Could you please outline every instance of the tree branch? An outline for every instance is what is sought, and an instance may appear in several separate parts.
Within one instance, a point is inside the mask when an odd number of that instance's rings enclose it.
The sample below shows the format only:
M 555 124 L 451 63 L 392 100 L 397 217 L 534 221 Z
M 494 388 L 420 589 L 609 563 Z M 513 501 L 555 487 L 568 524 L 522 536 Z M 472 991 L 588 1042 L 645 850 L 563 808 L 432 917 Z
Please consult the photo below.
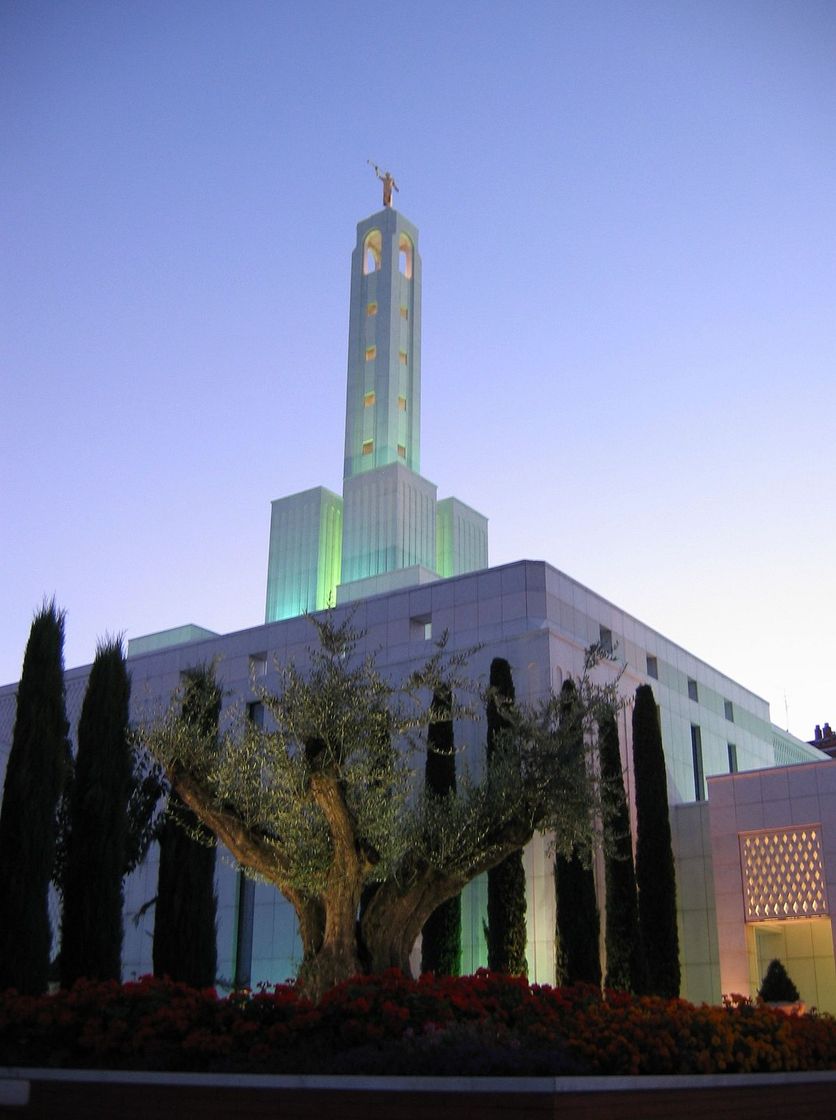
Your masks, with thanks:
M 306 904 L 304 899 L 288 881 L 289 868 L 275 842 L 269 842 L 246 826 L 235 813 L 218 807 L 215 803 L 213 794 L 191 775 L 180 768 L 173 768 L 167 772 L 172 786 L 184 802 L 229 850 L 241 866 L 249 869 L 275 885 L 293 905 L 301 919 L 302 911 Z

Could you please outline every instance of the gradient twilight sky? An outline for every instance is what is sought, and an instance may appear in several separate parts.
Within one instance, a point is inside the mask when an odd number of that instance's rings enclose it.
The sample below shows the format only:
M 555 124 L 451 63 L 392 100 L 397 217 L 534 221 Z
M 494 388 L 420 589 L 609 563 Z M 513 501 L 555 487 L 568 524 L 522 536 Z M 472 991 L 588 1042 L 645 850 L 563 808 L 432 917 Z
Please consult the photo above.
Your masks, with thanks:
M 399 4 L 274 0 L 0 0 L 0 256 L 0 683 L 17 679 L 32 613 L 46 594 L 67 608 L 67 666 L 91 661 L 98 636 L 123 630 L 128 637 L 192 621 L 223 633 L 263 621 L 270 500 L 320 483 L 341 490 L 350 257 L 357 222 L 381 206 L 368 157 L 397 176 L 396 206 L 420 228 L 423 263 L 422 474 L 490 516 L 490 562 L 544 558 L 771 701 L 773 721 L 808 739 L 816 722 L 836 721 L 836 455 L 836 4 L 831 0 L 482 0 Z

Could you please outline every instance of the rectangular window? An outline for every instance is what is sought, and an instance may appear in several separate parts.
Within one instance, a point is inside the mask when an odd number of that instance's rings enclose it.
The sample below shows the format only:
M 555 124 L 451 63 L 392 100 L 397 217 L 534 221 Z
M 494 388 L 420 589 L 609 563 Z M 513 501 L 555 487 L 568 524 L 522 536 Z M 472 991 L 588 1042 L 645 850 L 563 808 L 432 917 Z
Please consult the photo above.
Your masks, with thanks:
M 400 315 L 404 320 L 408 319 L 408 308 L 404 306 L 400 306 Z
M 613 639 L 612 632 L 607 626 L 599 625 L 599 644 L 604 654 L 610 655 L 613 651 Z
M 432 625 L 431 614 L 410 617 L 410 639 L 413 641 L 429 641 L 432 637 Z
M 371 317 L 376 315 L 378 310 L 378 304 L 375 302 L 371 302 L 367 304 L 366 312 L 367 316 Z
M 377 346 L 373 345 L 366 348 L 365 353 L 365 359 L 367 362 L 376 359 L 376 347 Z
M 407 352 L 403 350 L 399 350 L 399 358 L 400 364 L 405 365 L 407 364 Z
M 398 456 L 403 459 L 407 458 L 406 457 L 406 446 L 399 444 L 397 448 Z
M 647 676 L 658 680 L 658 662 L 656 657 L 648 654 L 646 660 L 646 670 Z
M 258 728 L 264 728 L 264 723 L 265 710 L 263 703 L 259 701 L 247 703 L 247 719 Z
M 688 695 L 690 700 L 697 702 L 699 698 L 697 680 L 688 677 Z
M 727 743 L 729 773 L 737 773 L 738 769 L 737 750 L 736 745 L 732 743 Z
M 262 653 L 258 653 L 249 655 L 249 671 L 251 679 L 266 676 L 267 672 L 267 652 Z
M 362 454 L 365 456 L 373 454 L 373 440 L 365 440 L 362 445 Z
M 370 407 L 375 404 L 376 396 L 374 391 L 365 392 L 363 402 L 365 407 Z
M 691 724 L 692 757 L 694 778 L 695 801 L 705 801 L 704 776 L 703 761 L 700 726 Z
M 405 412 L 407 408 L 407 401 L 405 396 L 398 396 L 398 407 L 399 411 Z
M 733 703 L 729 700 L 724 700 L 725 717 L 727 721 L 734 722 L 734 710 Z

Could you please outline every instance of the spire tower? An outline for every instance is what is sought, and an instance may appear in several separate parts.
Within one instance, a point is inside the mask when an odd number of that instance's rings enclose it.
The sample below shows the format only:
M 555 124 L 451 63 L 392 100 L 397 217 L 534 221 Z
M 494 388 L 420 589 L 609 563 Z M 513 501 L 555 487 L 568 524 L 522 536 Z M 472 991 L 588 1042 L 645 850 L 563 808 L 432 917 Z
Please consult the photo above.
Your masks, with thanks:
M 394 209 L 386 208 L 358 224 L 356 245 L 352 255 L 346 413 L 344 479 L 348 479 L 374 468 L 398 462 L 415 472 L 420 472 L 420 404 L 421 270 L 417 229 Z
M 266 617 L 270 622 L 396 589 L 487 567 L 487 518 L 453 497 L 437 502 L 437 487 L 420 473 L 421 345 L 421 260 L 418 251 L 418 230 L 391 206 L 392 190 L 399 189 L 390 173 L 374 169 L 383 184 L 383 209 L 358 223 L 355 247 L 351 259 L 350 307 L 342 497 L 321 486 L 272 502 Z

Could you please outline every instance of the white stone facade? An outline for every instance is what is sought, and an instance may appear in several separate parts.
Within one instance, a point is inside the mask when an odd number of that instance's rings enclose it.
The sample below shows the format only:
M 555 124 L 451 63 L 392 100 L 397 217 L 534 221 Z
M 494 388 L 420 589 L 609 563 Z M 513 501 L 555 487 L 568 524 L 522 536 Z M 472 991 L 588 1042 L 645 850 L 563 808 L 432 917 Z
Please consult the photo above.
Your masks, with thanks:
M 766 702 L 564 574 L 542 562 L 524 561 L 375 596 L 352 603 L 355 627 L 365 632 L 364 646 L 379 651 L 380 665 L 401 676 L 428 656 L 434 639 L 446 630 L 452 650 L 481 646 L 471 660 L 472 676 L 485 682 L 491 658 L 501 656 L 511 663 L 519 701 L 535 701 L 582 669 L 585 647 L 603 638 L 612 641 L 624 696 L 630 698 L 639 684 L 651 683 L 659 705 L 666 758 L 678 881 L 684 995 L 695 1000 L 717 1000 L 733 981 L 735 990 L 752 990 L 742 905 L 738 848 L 729 839 L 739 829 L 792 823 L 821 824 L 825 865 L 836 867 L 833 784 L 836 764 L 772 725 Z M 145 718 L 167 706 L 187 668 L 216 658 L 227 707 L 254 701 L 253 676 L 269 686 L 277 665 L 292 659 L 302 665 L 315 632 L 306 618 L 296 618 L 131 657 L 133 719 Z M 283 980 L 294 973 L 299 955 L 292 910 L 273 888 L 260 885 L 255 890 L 251 982 Z M 546 984 L 554 979 L 554 893 L 552 868 L 546 840 L 538 837 L 526 851 L 530 980 Z M 153 908 L 135 925 L 136 913 L 156 892 L 156 868 L 154 855 L 127 883 L 124 968 L 126 977 L 150 970 Z M 219 975 L 232 978 L 236 967 L 237 874 L 228 860 L 219 860 Z M 482 926 L 486 910 L 485 881 L 480 878 L 466 891 L 463 910 L 463 967 L 468 971 L 486 963 Z M 692 728 L 701 729 L 705 786 L 712 800 L 745 789 L 749 808 L 731 821 L 727 806 L 715 823 L 713 804 L 696 800 Z M 456 726 L 456 741 L 469 765 L 478 769 L 484 748 L 485 724 Z M 6 759 L 14 716 L 14 685 L 0 689 L 0 755 Z M 75 731 L 88 668 L 67 672 L 68 710 Z M 791 798 L 763 800 L 766 789 L 795 789 L 800 781 L 816 783 L 815 803 Z M 630 720 L 626 710 L 619 726 L 628 792 L 632 790 Z M 728 777 L 730 737 L 741 773 Z M 776 754 L 806 765 L 775 769 Z M 726 861 L 738 859 L 738 880 L 732 884 Z M 727 920 L 729 891 L 737 898 L 735 917 Z M 713 877 L 722 871 L 716 902 Z

